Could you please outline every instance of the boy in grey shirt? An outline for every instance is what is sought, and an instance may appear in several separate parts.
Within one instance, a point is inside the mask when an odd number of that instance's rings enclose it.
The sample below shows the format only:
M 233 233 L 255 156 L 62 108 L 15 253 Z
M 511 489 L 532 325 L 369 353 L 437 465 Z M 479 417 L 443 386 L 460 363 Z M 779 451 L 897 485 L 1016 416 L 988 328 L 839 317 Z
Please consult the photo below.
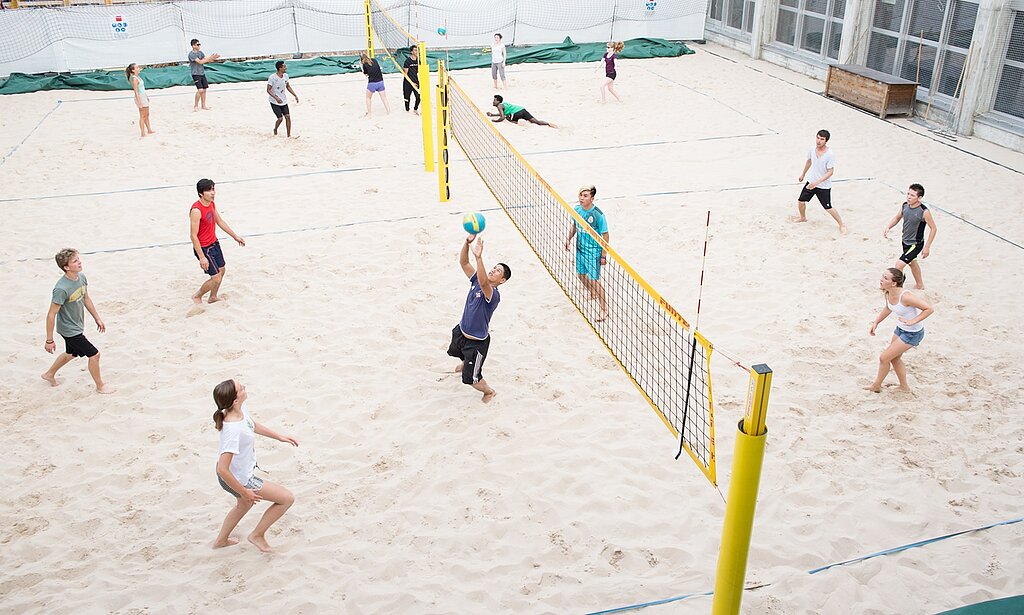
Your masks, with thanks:
M 903 219 L 902 253 L 894 266 L 902 272 L 908 264 L 916 283 L 915 289 L 924 289 L 922 273 L 917 257 L 928 258 L 930 251 L 930 247 L 937 232 L 937 227 L 931 213 L 921 200 L 925 192 L 924 188 L 921 184 L 915 183 L 910 185 L 906 195 L 906 200 L 902 205 L 899 212 L 892 218 L 883 232 L 883 238 L 888 238 L 887 232 Z M 927 241 L 925 241 L 925 229 L 929 229 Z
M 84 311 L 88 310 L 101 333 L 105 331 L 105 326 L 87 290 L 88 282 L 82 271 L 82 264 L 78 251 L 67 247 L 56 254 L 55 261 L 64 274 L 56 284 L 52 293 L 52 302 L 46 318 L 46 338 L 44 349 L 51 354 L 55 353 L 54 327 L 64 340 L 66 349 L 40 377 L 57 387 L 56 372 L 76 357 L 83 356 L 88 357 L 88 369 L 100 394 L 111 394 L 115 390 L 105 384 L 100 373 L 100 353 L 84 335 Z
M 194 101 L 194 111 L 199 111 L 201 102 L 202 110 L 209 110 L 206 104 L 206 95 L 209 83 L 205 74 L 204 64 L 218 60 L 221 56 L 215 53 L 207 57 L 200 49 L 201 45 L 198 39 L 192 39 L 190 43 L 193 50 L 188 55 L 190 70 L 194 83 L 197 89 Z

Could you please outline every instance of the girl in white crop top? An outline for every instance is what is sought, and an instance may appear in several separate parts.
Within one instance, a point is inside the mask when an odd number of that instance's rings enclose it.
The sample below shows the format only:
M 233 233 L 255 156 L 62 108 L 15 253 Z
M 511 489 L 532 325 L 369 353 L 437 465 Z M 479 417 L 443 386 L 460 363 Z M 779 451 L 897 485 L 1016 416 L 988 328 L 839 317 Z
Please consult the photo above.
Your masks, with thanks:
M 226 515 L 219 534 L 213 545 L 214 549 L 238 544 L 238 539 L 231 537 L 231 532 L 256 502 L 268 499 L 271 503 L 254 530 L 248 535 L 248 540 L 261 551 L 268 552 L 272 550 L 265 538 L 266 530 L 283 515 L 294 502 L 294 496 L 288 489 L 255 476 L 256 461 L 255 454 L 255 436 L 260 435 L 296 446 L 300 443 L 292 437 L 279 434 L 256 421 L 241 407 L 247 398 L 246 386 L 236 380 L 227 380 L 214 387 L 213 396 L 218 409 L 213 416 L 215 427 L 221 433 L 216 468 L 218 479 L 223 489 L 236 498 L 235 506 Z
M 902 355 L 909 349 L 917 346 L 924 337 L 924 327 L 922 321 L 933 313 L 933 308 L 921 298 L 902 288 L 905 278 L 903 272 L 895 268 L 888 268 L 884 272 L 878 285 L 883 292 L 885 305 L 871 326 L 869 333 L 874 337 L 877 326 L 891 314 L 897 315 L 897 324 L 888 347 L 880 354 L 878 371 L 874 382 L 865 389 L 876 393 L 880 392 L 882 383 L 891 369 L 896 373 L 901 391 L 909 391 Z

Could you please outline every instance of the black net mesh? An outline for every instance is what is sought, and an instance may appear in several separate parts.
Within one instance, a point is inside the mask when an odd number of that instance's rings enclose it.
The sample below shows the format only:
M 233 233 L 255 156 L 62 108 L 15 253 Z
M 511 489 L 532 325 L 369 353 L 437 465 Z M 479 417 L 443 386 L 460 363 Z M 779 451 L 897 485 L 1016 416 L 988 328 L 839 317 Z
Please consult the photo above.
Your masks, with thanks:
M 383 9 L 375 0 L 371 0 L 370 7 L 370 16 L 375 42 L 375 53 L 384 52 L 401 74 L 405 61 L 411 52 L 410 47 L 419 45 L 419 41 L 408 32 L 400 23 L 408 23 L 408 6 L 392 9 L 399 12 L 396 16 Z M 419 87 L 417 75 L 410 74 L 403 77 L 418 93 Z
M 709 364 L 711 345 L 698 333 L 693 333 L 688 323 L 580 218 L 531 167 L 472 102 L 454 80 L 448 79 L 448 104 L 451 133 L 491 192 L 563 291 L 668 426 L 712 483 L 716 483 L 712 400 Z M 601 267 L 600 282 L 608 306 L 606 315 L 577 277 L 577 250 L 594 244 L 573 245 L 579 240 L 596 243 L 608 253 L 607 264 Z M 577 228 L 576 237 L 568 241 L 571 228 Z

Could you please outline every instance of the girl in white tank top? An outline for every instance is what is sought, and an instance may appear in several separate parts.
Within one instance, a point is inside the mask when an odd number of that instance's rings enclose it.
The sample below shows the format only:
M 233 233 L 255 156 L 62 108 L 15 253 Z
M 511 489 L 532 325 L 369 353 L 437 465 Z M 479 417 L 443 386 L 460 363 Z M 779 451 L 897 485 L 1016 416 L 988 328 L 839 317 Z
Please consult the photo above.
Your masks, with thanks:
M 878 371 L 874 383 L 864 388 L 876 393 L 880 392 L 883 381 L 891 369 L 896 373 L 901 391 L 909 391 L 902 355 L 909 349 L 917 346 L 924 337 L 924 328 L 922 321 L 933 313 L 932 307 L 922 299 L 902 288 L 905 278 L 903 272 L 894 267 L 885 270 L 878 284 L 884 295 L 885 305 L 871 326 L 869 332 L 873 336 L 878 325 L 891 314 L 896 314 L 897 324 L 888 347 L 880 354 Z

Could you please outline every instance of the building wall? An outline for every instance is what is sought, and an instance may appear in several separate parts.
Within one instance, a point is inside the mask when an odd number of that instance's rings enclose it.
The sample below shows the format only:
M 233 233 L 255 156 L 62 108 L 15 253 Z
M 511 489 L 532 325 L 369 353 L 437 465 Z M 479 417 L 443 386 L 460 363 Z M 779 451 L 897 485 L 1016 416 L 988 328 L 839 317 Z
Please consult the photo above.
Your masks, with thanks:
M 746 52 L 751 56 L 824 80 L 829 64 L 852 64 L 864 66 L 918 82 L 918 112 L 930 121 L 962 135 L 973 135 L 1024 152 L 1024 0 L 774 0 L 759 0 L 750 7 L 748 0 L 710 0 L 705 38 Z

